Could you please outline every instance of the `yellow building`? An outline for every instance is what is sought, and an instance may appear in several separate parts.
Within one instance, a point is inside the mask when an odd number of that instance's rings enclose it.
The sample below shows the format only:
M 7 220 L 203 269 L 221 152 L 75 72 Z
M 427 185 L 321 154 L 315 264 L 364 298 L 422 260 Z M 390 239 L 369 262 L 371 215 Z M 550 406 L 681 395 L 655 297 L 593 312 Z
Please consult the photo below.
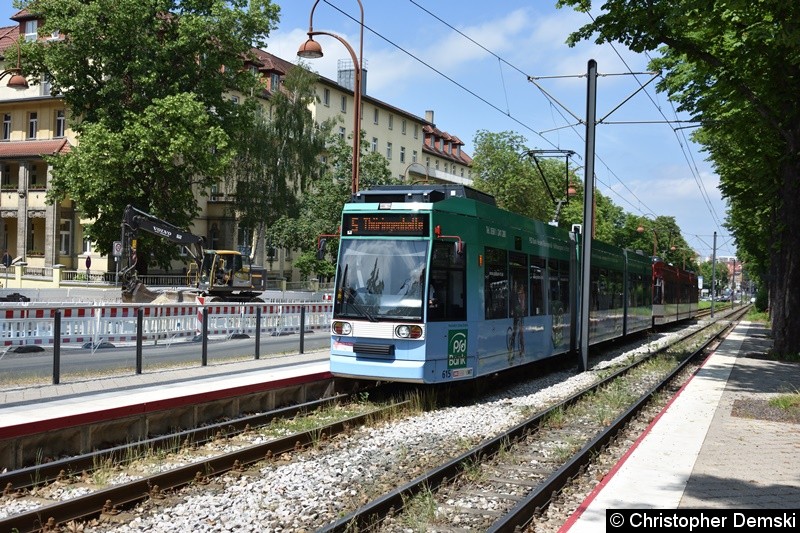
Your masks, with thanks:
M 90 221 L 82 219 L 73 202 L 66 200 L 56 205 L 46 205 L 45 196 L 50 178 L 50 169 L 44 157 L 67 152 L 79 142 L 69 126 L 69 112 L 60 96 L 51 94 L 47 81 L 28 79 L 28 88 L 7 87 L 8 75 L 0 83 L 0 115 L 4 119 L 0 145 L 0 245 L 32 268 L 46 269 L 59 264 L 70 270 L 83 270 L 89 257 L 92 271 L 116 272 L 114 257 L 102 257 L 95 251 L 92 243 L 83 238 L 82 225 Z M 426 111 L 423 118 L 366 95 L 366 72 L 363 73 L 361 127 L 366 136 L 367 148 L 386 157 L 392 175 L 410 182 L 425 181 L 445 181 L 471 184 L 471 159 L 462 149 L 463 144 L 458 138 L 436 128 L 432 111 Z M 202 212 L 189 231 L 205 237 L 210 248 L 234 248 L 241 244 L 249 244 L 239 232 L 234 217 L 235 197 L 227 192 L 222 183 L 206 196 L 196 195 Z M 311 106 L 312 115 L 318 123 L 332 117 L 338 117 L 338 134 L 346 138 L 352 135 L 354 116 L 353 71 L 351 63 L 342 61 L 340 65 L 338 81 L 319 76 L 317 87 L 318 102 Z M 59 39 L 58 35 L 39 35 L 39 19 L 23 9 L 11 18 L 13 25 L 0 28 L 0 53 L 5 71 L 17 67 L 19 39 Z M 248 66 L 264 78 L 265 91 L 260 96 L 268 107 L 272 92 L 279 89 L 283 77 L 294 65 L 290 62 L 258 49 L 252 49 L 256 60 Z M 271 276 L 297 280 L 297 274 L 293 274 L 291 253 L 286 250 L 268 250 L 254 261 L 267 267 Z M 182 265 L 176 262 L 175 273 L 180 272 Z

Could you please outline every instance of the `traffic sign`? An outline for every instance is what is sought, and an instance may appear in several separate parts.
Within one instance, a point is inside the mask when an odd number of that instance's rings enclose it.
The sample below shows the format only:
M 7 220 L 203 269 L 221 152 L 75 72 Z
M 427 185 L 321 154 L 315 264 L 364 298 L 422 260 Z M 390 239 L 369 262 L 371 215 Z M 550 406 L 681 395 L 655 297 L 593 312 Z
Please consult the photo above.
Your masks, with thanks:
M 113 244 L 113 256 L 117 257 L 121 257 L 122 255 L 122 242 L 120 241 L 114 241 Z

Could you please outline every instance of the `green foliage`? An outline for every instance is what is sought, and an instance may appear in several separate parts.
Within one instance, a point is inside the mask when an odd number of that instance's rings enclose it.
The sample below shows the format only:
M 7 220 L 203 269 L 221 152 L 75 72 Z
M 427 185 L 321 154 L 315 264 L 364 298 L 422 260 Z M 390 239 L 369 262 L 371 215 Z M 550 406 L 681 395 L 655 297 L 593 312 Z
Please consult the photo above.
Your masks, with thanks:
M 729 272 L 726 264 L 718 262 L 716 263 L 715 274 L 715 279 L 712 269 L 712 263 L 708 261 L 699 265 L 699 274 L 703 276 L 703 288 L 710 290 L 714 279 L 716 280 L 717 287 L 727 287 L 730 285 Z
M 298 215 L 298 200 L 321 176 L 324 166 L 320 160 L 332 123 L 325 123 L 318 128 L 308 107 L 316 100 L 315 86 L 318 77 L 301 66 L 291 69 L 286 75 L 280 90 L 273 92 L 270 102 L 271 110 L 269 117 L 260 109 L 255 113 L 252 128 L 244 131 L 238 137 L 238 153 L 227 173 L 228 190 L 236 190 L 236 215 L 240 226 L 254 230 L 257 236 L 261 236 L 282 217 L 294 218 Z
M 548 222 L 555 218 L 558 203 L 562 202 L 557 221 L 559 227 L 569 230 L 573 224 L 583 224 L 584 190 L 581 177 L 560 158 L 538 156 L 534 158 L 527 156 L 528 149 L 524 144 L 524 138 L 511 132 L 492 133 L 481 129 L 476 135 L 473 162 L 474 187 L 493 195 L 500 207 L 537 220 Z M 627 218 L 622 208 L 616 205 L 599 191 L 595 191 L 595 239 L 622 247 L 631 248 L 636 232 L 626 226 Z M 575 190 L 575 195 L 571 197 L 567 194 L 569 186 Z M 672 227 L 678 228 L 672 219 Z
M 704 146 L 720 177 L 720 188 L 729 202 L 729 215 L 725 225 L 735 236 L 739 250 L 753 263 L 752 276 L 770 283 L 775 351 L 782 353 L 800 352 L 800 280 L 800 256 L 795 252 L 800 246 L 800 111 L 796 97 L 800 90 L 800 8 L 797 2 L 722 0 L 711 2 L 704 0 L 656 0 L 648 2 L 631 2 L 627 0 L 605 0 L 601 14 L 569 36 L 570 44 L 593 38 L 597 43 L 620 42 L 637 52 L 659 52 L 649 67 L 664 74 L 657 87 L 679 104 L 679 109 L 700 120 L 702 125 L 694 134 L 694 139 Z M 560 0 L 558 4 L 586 11 L 591 4 L 590 0 Z
M 757 290 L 756 294 L 756 298 L 755 305 L 756 310 L 763 312 L 767 311 L 769 307 L 769 299 L 767 290 L 766 285 L 761 285 Z
M 479 130 L 474 137 L 475 150 L 472 169 L 473 186 L 494 196 L 499 207 L 538 220 L 549 220 L 552 215 L 552 205 L 541 176 L 535 166 L 523 155 L 527 150 L 524 137 L 509 131 L 497 133 Z
M 188 227 L 198 211 L 195 194 L 204 192 L 228 164 L 235 148 L 232 138 L 250 122 L 252 103 L 235 105 L 227 94 L 231 89 L 250 95 L 258 80 L 243 66 L 251 45 L 261 45 L 277 20 L 278 8 L 267 0 L 212 0 L 181 2 L 169 0 L 142 2 L 136 0 L 30 0 L 25 7 L 43 16 L 44 24 L 39 31 L 46 34 L 58 30 L 65 39 L 30 41 L 22 47 L 28 74 L 49 76 L 52 93 L 61 93 L 70 112 L 71 127 L 80 135 L 80 144 L 64 156 L 52 158 L 53 182 L 47 198 L 51 203 L 71 198 L 83 217 L 95 220 L 86 230 L 102 254 L 110 254 L 113 241 L 119 239 L 123 209 L 128 203 L 181 227 Z M 150 257 L 150 252 L 163 267 L 177 254 L 177 247 L 164 245 L 145 235 L 140 241 L 140 257 Z
M 312 273 L 327 278 L 332 277 L 335 271 L 333 265 L 338 249 L 338 239 L 329 236 L 338 235 L 343 206 L 350 199 L 352 187 L 351 181 L 352 173 L 352 145 L 348 145 L 345 140 L 337 135 L 332 135 L 329 139 L 327 152 L 329 166 L 321 179 L 303 196 L 298 217 L 283 216 L 268 230 L 268 239 L 276 245 L 301 251 L 302 255 L 294 262 L 304 277 L 309 277 Z M 365 189 L 376 185 L 399 184 L 400 180 L 391 176 L 387 160 L 379 153 L 362 151 L 359 161 L 359 189 Z M 321 260 L 315 259 L 318 241 L 322 235 L 329 235 L 325 258 Z M 362 141 L 361 146 L 366 147 L 366 143 Z

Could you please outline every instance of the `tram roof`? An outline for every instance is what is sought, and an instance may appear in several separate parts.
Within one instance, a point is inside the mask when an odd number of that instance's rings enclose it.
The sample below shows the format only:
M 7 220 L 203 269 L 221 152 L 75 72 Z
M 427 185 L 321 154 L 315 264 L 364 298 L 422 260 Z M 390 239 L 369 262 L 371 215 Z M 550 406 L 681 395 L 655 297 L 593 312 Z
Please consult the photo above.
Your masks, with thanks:
M 415 202 L 432 203 L 455 197 L 472 199 L 489 205 L 496 206 L 495 197 L 467 186 L 456 184 L 426 184 L 424 185 L 391 185 L 375 186 L 369 189 L 359 191 L 351 200 L 356 203 L 385 203 L 389 202 L 402 203 Z

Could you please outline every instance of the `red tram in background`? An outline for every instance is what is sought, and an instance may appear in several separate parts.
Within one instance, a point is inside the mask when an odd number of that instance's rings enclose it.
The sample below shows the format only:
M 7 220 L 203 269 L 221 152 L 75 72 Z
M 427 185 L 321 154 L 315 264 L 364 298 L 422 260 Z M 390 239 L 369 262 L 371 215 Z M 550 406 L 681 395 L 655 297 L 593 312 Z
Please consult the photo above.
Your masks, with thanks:
M 653 281 L 652 286 L 653 292 L 652 309 L 653 325 L 661 325 L 687 319 L 696 316 L 698 308 L 698 282 L 697 275 L 693 272 L 685 270 L 661 261 L 654 261 L 652 270 L 653 274 Z

